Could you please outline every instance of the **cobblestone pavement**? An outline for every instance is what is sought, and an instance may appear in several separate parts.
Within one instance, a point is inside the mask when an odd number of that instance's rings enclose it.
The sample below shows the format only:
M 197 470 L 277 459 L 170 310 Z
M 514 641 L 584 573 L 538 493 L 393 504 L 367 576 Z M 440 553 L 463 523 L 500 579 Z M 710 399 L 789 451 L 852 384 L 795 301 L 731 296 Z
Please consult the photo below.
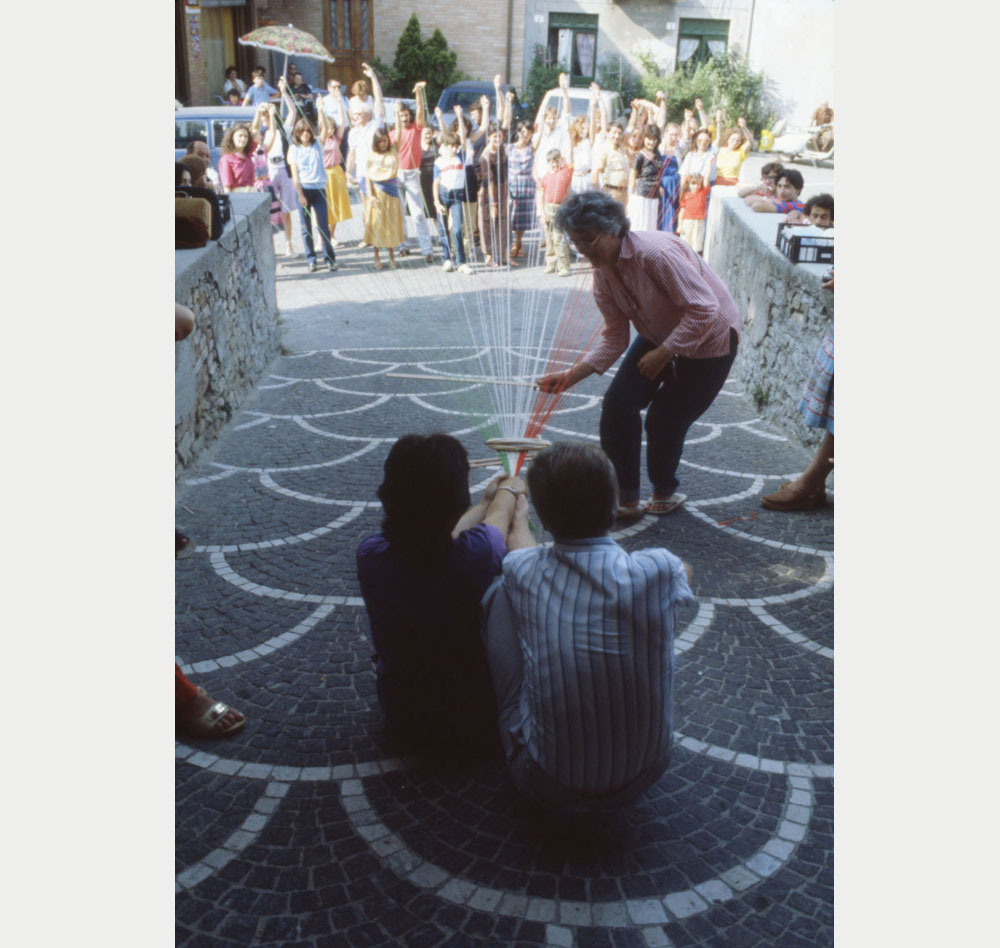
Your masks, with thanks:
M 455 767 L 401 758 L 387 737 L 376 698 L 367 623 L 355 576 L 354 547 L 381 522 L 376 490 L 388 445 L 407 431 L 449 430 L 480 458 L 490 409 L 481 385 L 388 378 L 388 372 L 481 374 L 464 313 L 495 305 L 558 307 L 590 280 L 578 263 L 568 280 L 523 267 L 515 277 L 447 274 L 412 255 L 397 271 L 373 272 L 370 250 L 338 250 L 338 273 L 309 275 L 301 258 L 278 263 L 278 288 L 286 350 L 216 443 L 180 483 L 175 522 L 198 542 L 195 554 L 176 563 L 176 653 L 192 680 L 247 713 L 247 727 L 230 740 L 176 745 L 176 938 L 181 946 L 647 946 L 819 946 L 833 943 L 833 507 L 796 515 L 766 511 L 758 498 L 805 467 L 809 453 L 762 425 L 734 377 L 689 435 L 679 476 L 689 505 L 669 518 L 648 517 L 614 535 L 628 549 L 665 545 L 693 565 L 696 602 L 678 617 L 675 755 L 658 785 L 630 807 L 602 816 L 542 813 L 517 798 L 499 759 Z M 550 438 L 596 439 L 600 399 L 608 380 L 594 375 L 572 392 L 546 429 Z M 491 475 L 482 470 L 471 473 L 474 499 Z M 356 226 L 341 225 L 337 237 L 357 236 Z

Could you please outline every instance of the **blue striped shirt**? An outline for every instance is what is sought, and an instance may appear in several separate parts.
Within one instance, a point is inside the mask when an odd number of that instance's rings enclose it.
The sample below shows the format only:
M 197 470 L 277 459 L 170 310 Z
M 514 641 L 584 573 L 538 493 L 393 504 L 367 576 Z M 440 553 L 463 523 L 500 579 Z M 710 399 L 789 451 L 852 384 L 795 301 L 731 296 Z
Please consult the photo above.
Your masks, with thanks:
M 516 724 L 511 729 L 514 742 L 523 745 L 540 768 L 564 787 L 585 794 L 608 794 L 628 784 L 661 758 L 670 745 L 672 726 L 673 638 L 677 604 L 694 602 L 680 558 L 662 548 L 627 553 L 608 536 L 511 551 L 504 560 L 502 576 L 484 598 L 487 623 L 511 627 L 520 645 L 523 676 Z

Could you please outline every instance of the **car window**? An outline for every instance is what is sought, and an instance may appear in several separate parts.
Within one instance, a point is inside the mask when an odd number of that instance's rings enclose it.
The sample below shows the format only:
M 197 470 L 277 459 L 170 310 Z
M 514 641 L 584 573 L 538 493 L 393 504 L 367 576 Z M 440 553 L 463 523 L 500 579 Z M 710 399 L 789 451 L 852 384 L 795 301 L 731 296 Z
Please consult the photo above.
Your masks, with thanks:
M 207 125 L 205 120 L 189 119 L 175 120 L 175 149 L 186 148 L 189 143 L 197 141 L 208 143 Z
M 217 148 L 221 146 L 222 140 L 229 127 L 234 124 L 232 120 L 226 119 L 217 119 L 212 121 L 213 135 L 213 146 Z

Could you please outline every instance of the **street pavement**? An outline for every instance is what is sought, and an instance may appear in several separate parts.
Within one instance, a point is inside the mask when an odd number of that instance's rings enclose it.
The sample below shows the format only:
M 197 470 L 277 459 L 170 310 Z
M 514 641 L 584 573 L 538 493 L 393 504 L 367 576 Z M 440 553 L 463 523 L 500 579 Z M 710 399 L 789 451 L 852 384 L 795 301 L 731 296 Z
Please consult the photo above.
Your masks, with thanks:
M 613 534 L 626 550 L 665 545 L 693 566 L 696 603 L 681 610 L 678 622 L 674 752 L 669 770 L 645 796 L 620 811 L 597 815 L 540 811 L 517 798 L 500 759 L 451 765 L 400 757 L 385 731 L 376 695 L 367 622 L 355 574 L 354 549 L 381 525 L 376 490 L 387 449 L 403 433 L 441 430 L 456 434 L 474 458 L 485 456 L 491 409 L 485 385 L 390 378 L 389 373 L 482 375 L 474 316 L 509 304 L 515 329 L 526 312 L 558 311 L 590 287 L 584 263 L 564 280 L 523 265 L 513 273 L 446 274 L 414 254 L 393 271 L 375 272 L 356 220 L 337 227 L 339 271 L 309 275 L 302 258 L 278 258 L 277 281 L 285 348 L 216 442 L 179 483 L 175 523 L 198 544 L 194 555 L 176 562 L 176 655 L 191 680 L 246 713 L 247 727 L 230 739 L 176 744 L 176 943 L 180 946 L 455 946 L 644 946 L 824 946 L 833 944 L 833 506 L 816 511 L 779 514 L 760 507 L 760 497 L 805 468 L 811 453 L 762 424 L 736 376 L 689 433 L 679 474 L 688 505 L 667 518 L 648 517 Z M 546 427 L 546 438 L 595 440 L 606 377 L 592 376 L 570 393 Z M 492 472 L 473 469 L 470 483 L 475 501 Z

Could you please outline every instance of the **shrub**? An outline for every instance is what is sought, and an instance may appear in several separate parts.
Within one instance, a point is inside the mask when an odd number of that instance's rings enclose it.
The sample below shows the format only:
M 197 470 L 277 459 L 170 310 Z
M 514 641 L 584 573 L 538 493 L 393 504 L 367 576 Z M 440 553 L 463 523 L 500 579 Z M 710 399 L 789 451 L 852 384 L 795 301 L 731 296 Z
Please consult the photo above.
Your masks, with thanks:
M 457 53 L 449 49 L 447 41 L 439 29 L 435 29 L 427 41 L 422 41 L 419 20 L 414 12 L 410 18 L 398 41 L 392 67 L 375 56 L 369 61 L 378 76 L 384 93 L 389 96 L 412 98 L 415 83 L 422 80 L 427 81 L 426 92 L 428 108 L 432 110 L 443 89 L 455 82 L 468 78 L 466 74 L 457 69 Z
M 526 80 L 521 100 L 525 108 L 525 115 L 530 116 L 529 121 L 533 121 L 545 93 L 549 90 L 558 86 L 559 72 L 567 72 L 569 67 L 563 63 L 550 66 L 545 65 L 545 47 L 536 43 L 534 50 L 534 56 Z
M 752 70 L 745 59 L 730 50 L 727 55 L 714 57 L 693 67 L 683 67 L 665 77 L 659 70 L 651 56 L 641 57 L 642 71 L 642 97 L 655 101 L 656 92 L 662 89 L 666 98 L 668 121 L 681 122 L 685 108 L 693 108 L 695 98 L 702 98 L 709 124 L 714 124 L 714 112 L 721 107 L 724 113 L 725 127 L 735 126 L 738 117 L 743 116 L 757 136 L 760 130 L 773 125 L 774 115 L 768 104 L 768 91 L 769 81 L 765 73 Z
M 643 83 L 641 77 L 628 61 L 619 56 L 613 59 L 606 60 L 598 66 L 597 75 L 597 81 L 602 89 L 619 92 L 624 108 L 629 109 L 633 99 L 643 96 Z

